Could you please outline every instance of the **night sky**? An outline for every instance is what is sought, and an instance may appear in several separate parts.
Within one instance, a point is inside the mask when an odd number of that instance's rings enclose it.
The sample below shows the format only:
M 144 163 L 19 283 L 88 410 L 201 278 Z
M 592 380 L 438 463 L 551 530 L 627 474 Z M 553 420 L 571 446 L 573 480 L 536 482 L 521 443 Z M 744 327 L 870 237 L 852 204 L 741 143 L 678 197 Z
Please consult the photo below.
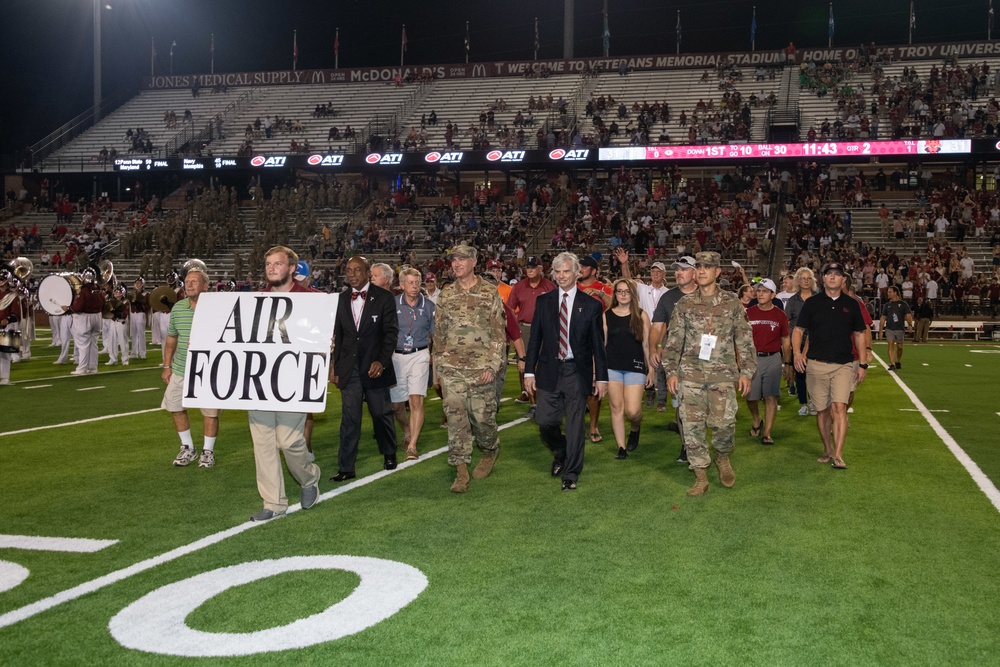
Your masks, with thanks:
M 208 73 L 211 32 L 215 34 L 215 72 L 291 69 L 293 30 L 298 30 L 299 69 L 334 67 L 334 29 L 340 26 L 340 67 L 398 65 L 402 24 L 407 24 L 407 64 L 464 62 L 465 21 L 470 21 L 471 61 L 531 59 L 534 39 L 534 17 L 539 19 L 541 47 L 539 58 L 560 58 L 563 52 L 563 0 L 504 0 L 499 2 L 440 0 L 434 3 L 398 0 L 102 0 L 113 8 L 102 12 L 103 96 L 135 92 L 150 69 L 150 39 L 156 38 L 156 74 L 168 73 L 170 44 L 177 40 L 172 67 L 175 74 Z M 0 113 L 0 153 L 10 153 L 38 140 L 74 116 L 87 110 L 92 102 L 93 52 L 93 0 L 4 0 L 0 36 L 5 87 Z M 752 8 L 757 7 L 756 50 L 782 48 L 790 40 L 803 47 L 826 46 L 829 5 L 824 0 L 676 0 L 610 0 L 611 56 L 674 53 L 677 13 L 681 9 L 682 51 L 749 51 Z M 853 46 L 863 42 L 906 44 L 910 0 L 840 0 L 834 3 L 835 28 L 834 45 Z M 986 40 L 988 0 L 942 3 L 935 0 L 915 0 L 917 27 L 914 42 Z M 602 0 L 575 0 L 575 57 L 602 55 Z

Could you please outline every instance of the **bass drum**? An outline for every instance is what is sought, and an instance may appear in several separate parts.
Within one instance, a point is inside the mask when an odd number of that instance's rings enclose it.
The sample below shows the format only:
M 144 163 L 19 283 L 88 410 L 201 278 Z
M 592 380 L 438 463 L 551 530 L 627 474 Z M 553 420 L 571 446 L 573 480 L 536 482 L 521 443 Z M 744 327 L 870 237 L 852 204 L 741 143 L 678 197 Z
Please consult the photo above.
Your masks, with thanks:
M 0 331 L 0 352 L 15 354 L 21 353 L 21 332 L 13 330 Z
M 50 315 L 65 315 L 64 305 L 68 309 L 82 288 L 82 280 L 77 274 L 69 273 L 47 275 L 40 283 L 38 289 L 38 301 L 43 310 Z

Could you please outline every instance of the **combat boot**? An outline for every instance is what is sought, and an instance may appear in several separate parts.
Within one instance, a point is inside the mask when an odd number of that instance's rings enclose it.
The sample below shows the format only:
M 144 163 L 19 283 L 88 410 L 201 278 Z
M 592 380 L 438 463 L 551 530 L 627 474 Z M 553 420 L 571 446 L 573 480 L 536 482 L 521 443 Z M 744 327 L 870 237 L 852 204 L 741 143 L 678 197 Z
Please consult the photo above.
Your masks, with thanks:
M 456 465 L 457 471 L 456 479 L 450 488 L 453 493 L 465 493 L 468 489 L 470 479 L 467 464 L 463 462 L 461 462 Z
M 687 496 L 700 496 L 707 492 L 709 485 L 706 469 L 693 469 L 696 476 L 696 482 L 687 492 Z
M 498 455 L 498 449 L 492 450 L 484 450 L 480 459 L 472 473 L 472 477 L 478 480 L 483 479 L 490 475 Z
M 716 464 L 719 471 L 721 485 L 727 488 L 733 487 L 735 483 L 735 474 L 731 465 L 728 455 L 718 455 L 716 459 Z

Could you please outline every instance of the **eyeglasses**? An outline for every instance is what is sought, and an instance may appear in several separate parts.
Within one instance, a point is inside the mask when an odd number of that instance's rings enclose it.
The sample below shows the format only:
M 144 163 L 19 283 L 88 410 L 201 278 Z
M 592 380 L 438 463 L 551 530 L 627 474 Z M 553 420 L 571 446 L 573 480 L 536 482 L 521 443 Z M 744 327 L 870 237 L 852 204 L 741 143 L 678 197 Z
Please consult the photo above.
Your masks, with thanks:
M 628 290 L 623 290 L 617 289 L 619 290 L 615 290 L 615 293 L 619 295 L 629 295 L 632 293 Z

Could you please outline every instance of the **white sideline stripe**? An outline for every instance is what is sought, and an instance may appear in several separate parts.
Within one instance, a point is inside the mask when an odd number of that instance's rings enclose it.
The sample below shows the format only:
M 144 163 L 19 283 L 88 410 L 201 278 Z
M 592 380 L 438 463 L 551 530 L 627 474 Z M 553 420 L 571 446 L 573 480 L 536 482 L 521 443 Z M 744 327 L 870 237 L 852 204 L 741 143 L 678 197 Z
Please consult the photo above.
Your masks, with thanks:
M 160 388 L 156 387 L 151 387 L 147 388 L 144 388 L 132 390 L 131 391 L 130 393 L 138 393 L 142 392 L 155 391 Z
M 134 368 L 111 371 L 100 371 L 98 375 L 104 376 L 122 373 L 138 372 L 154 370 L 162 372 L 161 367 L 157 366 L 152 367 Z M 67 379 L 77 377 L 69 374 L 55 376 L 26 380 L 12 381 L 11 384 L 13 385 L 44 381 Z
M 80 538 L 68 538 L 46 537 L 0 534 L 0 550 L 9 548 L 26 550 L 83 553 L 93 553 L 118 543 L 118 540 L 103 540 Z
M 268 523 L 247 521 L 243 523 L 148 559 L 81 584 L 25 606 L 0 615 L 0 628 L 8 627 L 66 602 L 71 601 L 137 574 L 220 542 L 228 538 Z M 401 463 L 394 471 L 383 470 L 327 492 L 317 497 L 317 503 L 370 483 L 415 465 L 447 451 L 447 446 L 421 455 L 418 460 Z M 498 431 L 529 421 L 528 416 L 498 426 Z M 292 514 L 302 509 L 299 503 L 289 507 L 285 514 Z
M 34 389 L 51 387 L 53 385 L 49 384 L 42 384 L 44 385 L 39 385 L 23 387 L 23 389 Z
M 981 469 L 978 465 L 961 447 L 924 405 L 916 395 L 900 378 L 897 374 L 891 374 L 891 376 L 908 397 L 935 432 L 970 475 L 976 484 L 987 497 L 996 509 L 1000 512 L 1000 491 Z M 878 355 L 872 354 L 887 371 L 888 366 Z
M 942 413 L 949 413 L 950 411 L 946 409 L 929 409 L 928 412 L 935 413 L 935 412 Z M 916 408 L 900 408 L 900 411 L 916 412 L 920 412 L 920 410 Z
M 430 397 L 429 401 L 437 401 L 441 400 L 441 398 L 436 396 L 431 398 Z
M 158 407 L 149 409 L 131 412 L 115 414 L 69 422 L 42 426 L 6 432 L 0 432 L 0 437 L 15 435 L 62 427 L 72 426 L 106 420 L 115 418 L 132 416 L 147 413 L 160 411 L 162 409 Z
M 93 387 L 80 388 L 76 390 L 79 392 L 84 391 L 88 391 L 102 389 L 107 388 L 104 386 L 95 386 Z
M 511 397 L 507 396 L 509 397 L 504 397 L 500 399 L 500 403 L 512 400 Z

